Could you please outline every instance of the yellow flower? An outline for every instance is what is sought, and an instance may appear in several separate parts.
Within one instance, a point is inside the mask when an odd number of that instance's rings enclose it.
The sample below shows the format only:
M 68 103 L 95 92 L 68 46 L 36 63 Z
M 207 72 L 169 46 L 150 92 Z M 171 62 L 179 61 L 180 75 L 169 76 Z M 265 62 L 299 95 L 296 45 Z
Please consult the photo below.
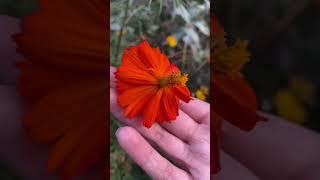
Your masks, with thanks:
M 172 48 L 176 47 L 177 43 L 177 41 L 175 37 L 176 36 L 170 35 L 168 37 L 167 35 L 166 41 L 170 47 L 174 47 Z
M 283 89 L 279 90 L 274 98 L 274 102 L 276 107 L 276 109 L 279 115 L 288 120 L 297 123 L 304 123 L 307 117 L 306 109 L 305 108 L 303 104 L 294 94 L 290 89 Z
M 203 100 L 207 99 L 206 98 L 205 94 L 199 89 L 197 91 L 196 89 L 195 95 L 198 99 Z
M 209 90 L 208 87 L 204 86 L 201 86 L 197 91 L 196 89 L 195 95 L 198 99 L 203 100 L 203 101 L 207 99 L 206 98 L 208 94 Z

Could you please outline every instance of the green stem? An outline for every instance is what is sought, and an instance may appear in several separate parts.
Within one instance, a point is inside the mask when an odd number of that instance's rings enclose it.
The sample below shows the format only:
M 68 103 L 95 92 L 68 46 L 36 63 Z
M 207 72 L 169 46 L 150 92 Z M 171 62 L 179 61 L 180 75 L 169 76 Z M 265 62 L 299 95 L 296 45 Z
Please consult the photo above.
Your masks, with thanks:
M 129 4 L 130 0 L 127 0 L 127 2 L 125 10 L 125 16 L 124 16 L 120 31 L 120 33 L 118 39 L 118 44 L 117 42 L 115 57 L 113 58 L 117 59 L 118 55 L 119 55 L 121 42 L 123 34 L 124 27 L 126 23 L 126 19 L 128 18 Z

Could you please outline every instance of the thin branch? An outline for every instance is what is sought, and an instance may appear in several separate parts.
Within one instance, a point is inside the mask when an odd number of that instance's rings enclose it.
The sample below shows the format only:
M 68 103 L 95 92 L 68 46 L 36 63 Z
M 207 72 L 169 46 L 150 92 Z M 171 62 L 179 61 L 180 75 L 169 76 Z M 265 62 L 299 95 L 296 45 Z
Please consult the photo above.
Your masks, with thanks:
M 127 3 L 125 9 L 125 15 L 123 19 L 123 22 L 121 26 L 120 33 L 118 39 L 118 44 L 117 42 L 115 57 L 114 56 L 115 60 L 118 56 L 120 51 L 120 47 L 123 34 L 124 27 L 126 23 L 126 21 L 128 17 L 129 6 L 130 0 L 127 0 Z

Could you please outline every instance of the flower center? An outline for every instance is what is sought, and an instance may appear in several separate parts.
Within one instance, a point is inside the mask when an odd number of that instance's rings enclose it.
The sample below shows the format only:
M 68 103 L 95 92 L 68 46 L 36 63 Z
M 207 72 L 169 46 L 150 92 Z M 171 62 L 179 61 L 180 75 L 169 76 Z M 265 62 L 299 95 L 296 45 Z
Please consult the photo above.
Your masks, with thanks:
M 179 72 L 177 73 L 172 73 L 171 75 L 167 76 L 164 77 L 159 80 L 160 87 L 173 86 L 177 84 L 179 84 L 183 86 L 185 86 L 187 81 L 188 81 L 188 75 L 186 74 L 181 75 L 181 73 Z
M 248 41 L 238 40 L 231 46 L 228 46 L 225 42 L 217 43 L 217 45 L 214 49 L 214 51 L 212 57 L 213 63 L 213 67 L 214 71 L 220 72 L 223 73 L 230 75 L 238 74 L 246 63 L 249 61 L 250 54 L 247 49 Z

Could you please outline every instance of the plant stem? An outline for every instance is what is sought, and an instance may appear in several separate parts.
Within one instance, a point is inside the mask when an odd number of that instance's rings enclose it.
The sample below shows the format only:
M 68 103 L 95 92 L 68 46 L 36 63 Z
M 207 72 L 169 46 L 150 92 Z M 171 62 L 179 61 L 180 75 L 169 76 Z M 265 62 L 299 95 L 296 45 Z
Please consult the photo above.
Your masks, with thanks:
M 118 55 L 119 55 L 121 42 L 123 34 L 124 27 L 126 23 L 126 19 L 128 18 L 129 4 L 130 0 L 127 0 L 126 6 L 125 9 L 125 16 L 124 16 L 120 31 L 120 33 L 118 37 L 118 41 L 117 43 L 115 57 L 113 58 L 117 59 Z

